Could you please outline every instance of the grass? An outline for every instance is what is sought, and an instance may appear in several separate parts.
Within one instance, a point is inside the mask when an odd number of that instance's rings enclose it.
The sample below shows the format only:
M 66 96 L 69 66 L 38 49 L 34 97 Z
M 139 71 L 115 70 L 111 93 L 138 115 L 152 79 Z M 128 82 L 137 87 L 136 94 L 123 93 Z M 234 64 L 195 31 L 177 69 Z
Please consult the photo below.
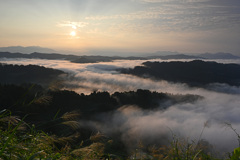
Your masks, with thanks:
M 200 140 L 204 130 L 207 125 L 205 125 L 201 132 L 198 140 L 194 141 L 177 137 L 172 132 L 172 140 L 169 146 L 145 146 L 141 143 L 139 143 L 138 148 L 130 152 L 125 152 L 121 144 L 117 141 L 104 136 L 102 133 L 98 132 L 93 134 L 88 138 L 82 138 L 83 135 L 80 131 L 73 134 L 63 136 L 59 136 L 50 132 L 49 133 L 45 132 L 41 129 L 37 129 L 34 125 L 27 124 L 24 120 L 26 116 L 21 119 L 15 116 L 13 116 L 9 110 L 2 110 L 0 113 L 0 160 L 56 160 L 60 159 L 65 160 L 77 159 L 82 160 L 96 160 L 100 159 L 105 160 L 129 160 L 133 159 L 146 160 L 221 160 L 216 158 L 210 153 L 211 145 L 205 141 Z M 67 125 L 73 130 L 78 130 L 78 122 L 74 120 L 79 117 L 79 113 L 75 112 L 70 112 L 58 117 L 58 111 L 52 121 L 43 125 L 42 127 L 46 126 L 50 127 L 55 126 L 60 126 L 59 131 L 63 133 L 62 128 L 66 128 Z M 232 153 L 229 153 L 227 160 L 240 160 L 240 144 L 239 142 L 239 147 L 235 149 Z M 237 140 L 240 142 L 240 136 L 230 123 L 226 125 L 237 135 Z
M 99 132 L 93 135 L 89 138 L 90 143 L 87 145 L 83 145 L 83 142 L 75 146 L 70 143 L 80 135 L 72 135 L 68 137 L 59 137 L 45 133 L 45 132 L 36 130 L 34 125 L 30 126 L 24 122 L 24 118 L 20 120 L 16 117 L 12 116 L 10 111 L 6 110 L 0 111 L 0 160 L 24 160 L 47 159 L 55 160 L 60 159 L 78 159 L 82 160 L 113 159 L 117 160 L 128 159 L 139 159 L 146 160 L 150 159 L 157 160 L 218 160 L 208 152 L 210 145 L 201 141 L 196 142 L 178 138 L 174 135 L 171 145 L 158 147 L 154 146 L 148 147 L 147 148 L 140 144 L 138 149 L 128 155 L 120 156 L 118 155 L 124 154 L 115 150 L 113 155 L 113 140 L 110 140 L 100 133 Z M 240 148 L 236 148 L 229 156 L 228 160 L 240 160 Z M 230 125 L 234 132 L 239 136 L 232 126 Z M 59 147 L 55 144 L 61 144 L 62 147 Z M 67 120 L 69 115 L 64 115 Z
M 56 149 L 56 148 L 54 144 L 54 140 L 52 137 L 41 131 L 40 132 L 35 130 L 34 127 L 29 128 L 29 127 L 23 120 L 25 119 L 19 120 L 12 116 L 10 111 L 4 110 L 5 111 L 1 111 L 0 122 L 1 122 L 0 135 L 0 158 L 6 160 L 4 159 L 18 160 L 22 159 L 23 160 L 32 160 L 37 158 L 42 159 L 58 159 L 62 156 L 60 151 Z M 11 120 L 11 121 L 6 121 L 6 119 L 10 120 Z M 12 121 L 11 119 L 15 119 L 15 121 Z

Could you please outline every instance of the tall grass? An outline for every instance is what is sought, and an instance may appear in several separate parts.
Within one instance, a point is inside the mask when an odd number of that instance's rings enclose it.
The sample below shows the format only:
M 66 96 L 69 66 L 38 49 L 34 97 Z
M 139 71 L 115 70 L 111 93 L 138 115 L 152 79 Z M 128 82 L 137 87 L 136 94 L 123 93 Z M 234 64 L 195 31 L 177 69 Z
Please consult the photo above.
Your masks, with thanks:
M 4 110 L 0 112 L 0 123 L 1 121 L 0 130 L 0 159 L 19 160 L 30 160 L 38 158 L 39 159 L 58 159 L 63 156 L 62 155 L 56 148 L 54 144 L 54 140 L 52 137 L 41 131 L 36 131 L 33 127 L 29 129 L 24 121 L 25 116 L 23 119 L 19 120 L 12 116 L 11 117 L 11 112 L 7 110 Z M 11 121 L 6 122 L 6 119 L 11 120 L 11 119 L 15 119 L 14 123 Z
M 225 123 L 227 126 L 228 127 L 236 134 L 238 142 L 238 146 L 239 144 L 238 148 L 235 148 L 233 152 L 230 154 L 229 155 L 230 160 L 240 160 L 240 135 L 234 127 L 229 123 Z
M 99 132 L 91 136 L 88 140 L 77 145 L 73 145 L 69 142 L 77 140 L 80 135 L 73 135 L 66 137 L 59 137 L 45 133 L 45 132 L 36 130 L 34 125 L 31 126 L 24 122 L 24 118 L 22 119 L 12 116 L 10 111 L 6 110 L 2 110 L 0 113 L 0 160 L 24 160 L 47 159 L 55 160 L 60 159 L 65 159 L 96 160 L 100 159 L 111 160 L 137 159 L 146 160 L 218 160 L 209 152 L 209 144 L 199 139 L 198 141 L 191 141 L 180 138 L 174 135 L 171 144 L 168 146 L 155 147 L 157 146 L 145 147 L 140 143 L 138 149 L 133 152 L 132 155 L 126 155 L 114 147 L 114 141 L 109 139 Z M 236 148 L 229 156 L 228 160 L 240 160 L 240 148 Z M 64 119 L 72 120 L 71 115 L 64 114 Z M 228 126 L 238 135 L 238 141 L 240 137 L 236 130 L 230 125 Z M 62 147 L 57 147 L 56 144 L 61 144 Z M 72 115 L 76 115 L 76 113 L 72 113 Z

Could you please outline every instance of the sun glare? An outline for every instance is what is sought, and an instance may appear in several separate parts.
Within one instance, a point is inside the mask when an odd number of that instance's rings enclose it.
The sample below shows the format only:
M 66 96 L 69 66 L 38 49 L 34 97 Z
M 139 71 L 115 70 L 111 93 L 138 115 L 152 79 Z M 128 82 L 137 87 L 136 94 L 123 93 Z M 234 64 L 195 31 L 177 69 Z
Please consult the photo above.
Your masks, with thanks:
M 74 29 L 76 29 L 78 28 L 74 25 L 72 25 L 73 30 Z
M 76 32 L 74 31 L 73 31 L 69 34 L 72 36 L 76 36 Z

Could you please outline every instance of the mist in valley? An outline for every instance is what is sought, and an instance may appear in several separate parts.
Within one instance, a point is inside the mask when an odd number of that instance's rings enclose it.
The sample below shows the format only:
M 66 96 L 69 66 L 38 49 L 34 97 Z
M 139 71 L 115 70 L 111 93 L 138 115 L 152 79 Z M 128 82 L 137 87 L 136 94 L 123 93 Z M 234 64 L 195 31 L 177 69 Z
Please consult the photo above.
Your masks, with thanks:
M 225 84 L 210 84 L 204 88 L 194 87 L 190 87 L 186 84 L 169 82 L 162 80 L 156 80 L 149 78 L 142 78 L 130 75 L 122 74 L 118 72 L 118 68 L 132 68 L 143 64 L 144 60 L 118 60 L 111 62 L 89 63 L 84 64 L 74 63 L 63 60 L 18 59 L 1 59 L 1 63 L 26 65 L 31 64 L 57 69 L 67 72 L 67 76 L 61 78 L 65 79 L 62 83 L 63 89 L 71 90 L 80 93 L 89 94 L 95 91 L 106 91 L 110 93 L 129 91 L 135 91 L 138 89 L 144 89 L 152 91 L 174 94 L 190 94 L 202 96 L 204 98 L 194 102 L 175 104 L 165 104 L 169 107 L 165 110 L 160 109 L 161 107 L 153 109 L 142 109 L 138 106 L 128 105 L 123 106 L 111 113 L 102 113 L 96 116 L 94 121 L 89 121 L 85 123 L 94 127 L 106 135 L 110 136 L 116 132 L 120 132 L 120 138 L 127 146 L 135 148 L 140 140 L 146 145 L 153 143 L 166 144 L 170 141 L 173 135 L 195 141 L 202 139 L 210 143 L 213 147 L 212 149 L 217 152 L 229 152 L 238 146 L 237 135 L 225 124 L 231 124 L 236 131 L 240 133 L 240 121 L 239 117 L 240 109 L 240 101 L 239 97 L 240 91 L 240 86 L 232 86 Z M 216 62 L 225 63 L 233 63 L 240 64 L 240 60 L 219 60 Z M 159 59 L 153 59 L 152 61 L 164 61 Z M 178 60 L 168 60 L 171 61 L 180 61 Z M 181 60 L 184 61 L 191 61 L 189 60 Z

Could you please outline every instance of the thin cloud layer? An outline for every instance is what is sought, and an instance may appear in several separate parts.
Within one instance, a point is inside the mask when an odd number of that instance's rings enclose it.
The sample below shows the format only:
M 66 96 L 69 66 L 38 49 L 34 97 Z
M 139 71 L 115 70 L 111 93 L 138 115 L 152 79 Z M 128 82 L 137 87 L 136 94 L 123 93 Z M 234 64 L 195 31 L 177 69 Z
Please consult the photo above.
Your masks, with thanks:
M 60 22 L 56 25 L 59 27 L 70 27 L 74 29 L 81 28 L 86 26 L 89 24 L 86 22 L 76 22 L 66 21 L 62 21 L 64 22 Z

